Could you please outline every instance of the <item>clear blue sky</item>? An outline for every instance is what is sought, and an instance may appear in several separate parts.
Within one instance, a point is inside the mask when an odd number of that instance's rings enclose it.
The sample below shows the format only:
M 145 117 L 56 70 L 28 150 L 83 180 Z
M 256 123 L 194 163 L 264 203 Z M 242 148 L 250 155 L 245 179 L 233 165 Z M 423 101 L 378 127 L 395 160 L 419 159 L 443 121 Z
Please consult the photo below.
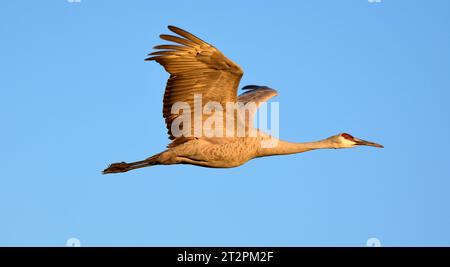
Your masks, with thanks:
M 290 246 L 365 246 L 367 239 L 377 237 L 384 246 L 450 245 L 450 168 L 449 164 L 450 66 L 450 1 L 383 0 L 379 3 L 370 3 L 366 0 L 338 1 L 205 1 L 103 1 L 83 0 L 79 3 L 54 0 L 50 1 L 2 1 L 0 9 L 0 119 L 1 123 L 0 140 L 0 245 L 40 245 L 63 246 L 68 238 L 77 237 L 84 246 L 113 245 L 164 246 L 250 246 L 259 245 Z M 234 169 L 210 169 L 191 166 L 159 166 L 117 175 L 101 175 L 100 171 L 110 162 L 139 160 L 162 150 L 168 142 L 161 113 L 161 102 L 167 74 L 157 63 L 143 61 L 152 46 L 162 43 L 157 35 L 166 32 L 169 23 L 184 28 L 216 46 L 245 70 L 241 84 L 264 84 L 279 90 L 281 138 L 293 141 L 311 141 L 344 132 L 385 145 L 385 149 L 366 148 L 315 151 L 297 155 L 257 159 Z

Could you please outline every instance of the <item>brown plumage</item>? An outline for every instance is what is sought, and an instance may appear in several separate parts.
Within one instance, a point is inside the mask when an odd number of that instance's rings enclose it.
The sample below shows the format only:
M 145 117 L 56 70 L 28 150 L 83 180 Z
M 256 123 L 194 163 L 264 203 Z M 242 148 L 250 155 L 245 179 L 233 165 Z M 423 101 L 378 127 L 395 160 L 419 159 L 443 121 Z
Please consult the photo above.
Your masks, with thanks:
M 154 60 L 163 66 L 166 71 L 170 73 L 163 99 L 163 114 L 170 139 L 174 142 L 171 146 L 180 144 L 192 138 L 180 137 L 178 141 L 171 133 L 171 126 L 173 121 L 177 116 L 171 113 L 172 106 L 177 102 L 182 101 L 188 103 L 193 111 L 194 93 L 202 94 L 202 101 L 205 103 L 209 101 L 217 101 L 223 106 L 228 102 L 236 102 L 238 85 L 243 73 L 242 69 L 236 64 L 224 56 L 219 50 L 195 36 L 183 30 L 173 26 L 169 26 L 169 30 L 185 38 L 163 34 L 159 36 L 164 40 L 177 43 L 180 45 L 161 45 L 153 47 L 161 50 L 150 53 L 150 57 L 145 60 Z M 195 127 L 192 123 L 191 128 Z
M 349 134 L 340 134 L 317 142 L 303 143 L 291 143 L 276 139 L 254 128 L 252 123 L 256 109 L 263 103 L 277 95 L 277 91 L 265 86 L 250 85 L 243 87 L 244 93 L 238 96 L 237 93 L 240 80 L 243 74 L 242 69 L 235 63 L 223 55 L 218 49 L 190 33 L 174 26 L 169 26 L 168 29 L 179 36 L 161 34 L 161 39 L 175 43 L 168 45 L 158 45 L 153 48 L 158 50 L 151 53 L 146 60 L 159 62 L 170 75 L 166 87 L 163 100 L 163 115 L 171 142 L 166 150 L 144 160 L 131 163 L 124 162 L 111 164 L 103 173 L 117 173 L 154 165 L 189 164 L 207 167 L 225 168 L 238 166 L 253 158 L 266 156 L 298 153 L 321 148 L 346 148 L 358 145 L 383 146 L 355 138 L 348 138 Z M 202 128 L 199 133 L 192 122 L 189 130 L 193 134 L 189 136 L 176 136 L 171 130 L 171 126 L 179 116 L 188 115 L 193 122 L 198 117 L 194 112 L 194 98 L 195 94 L 200 94 L 203 105 L 210 102 L 218 102 L 223 108 L 229 103 L 254 103 L 256 108 L 248 110 L 248 115 L 235 115 L 235 123 L 232 127 L 237 129 L 239 123 L 245 125 L 246 133 L 245 137 L 207 137 Z M 173 105 L 182 101 L 190 106 L 191 114 L 172 114 Z M 262 146 L 261 143 L 269 140 L 276 141 L 276 146 L 270 147 Z M 249 129 L 257 132 L 258 136 L 247 136 Z M 225 126 L 219 129 L 217 124 L 213 126 L 222 131 L 226 131 Z M 202 116 L 202 124 L 208 117 Z

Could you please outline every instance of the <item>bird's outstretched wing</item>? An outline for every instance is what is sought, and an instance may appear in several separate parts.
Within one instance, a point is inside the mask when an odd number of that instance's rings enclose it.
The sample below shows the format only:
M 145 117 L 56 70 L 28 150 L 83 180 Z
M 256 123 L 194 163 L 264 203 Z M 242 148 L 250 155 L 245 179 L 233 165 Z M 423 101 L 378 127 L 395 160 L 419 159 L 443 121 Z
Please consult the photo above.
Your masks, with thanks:
M 237 101 L 246 105 L 249 103 L 254 103 L 255 106 L 253 108 L 249 107 L 247 114 L 241 114 L 245 116 L 245 118 L 239 118 L 245 121 L 245 126 L 249 127 L 253 126 L 254 117 L 258 108 L 262 105 L 261 104 L 267 101 L 273 97 L 278 95 L 278 92 L 275 90 L 266 86 L 248 85 L 241 88 L 246 91 L 239 96 Z
M 251 85 L 247 85 L 242 88 L 242 90 L 245 90 L 244 93 L 240 94 L 237 101 L 246 104 L 250 102 L 252 102 L 256 103 L 257 107 L 258 107 L 263 103 L 267 101 L 273 97 L 278 95 L 278 92 L 276 90 L 266 86 Z
M 180 115 L 171 113 L 172 106 L 179 101 L 189 104 L 191 110 L 192 122 L 194 114 L 194 94 L 201 94 L 203 106 L 210 101 L 219 102 L 224 108 L 227 102 L 237 102 L 237 89 L 243 73 L 242 69 L 236 64 L 221 53 L 218 49 L 202 40 L 190 33 L 174 26 L 168 26 L 169 30 L 180 36 L 166 35 L 164 34 L 160 35 L 161 39 L 176 43 L 176 45 L 159 45 L 153 48 L 159 50 L 150 54 L 146 60 L 153 60 L 161 64 L 170 75 L 166 88 L 163 101 L 163 112 L 170 139 L 177 143 L 183 142 L 185 138 L 176 139 L 171 130 L 172 122 Z M 191 132 L 195 136 L 194 128 L 194 123 L 191 123 Z

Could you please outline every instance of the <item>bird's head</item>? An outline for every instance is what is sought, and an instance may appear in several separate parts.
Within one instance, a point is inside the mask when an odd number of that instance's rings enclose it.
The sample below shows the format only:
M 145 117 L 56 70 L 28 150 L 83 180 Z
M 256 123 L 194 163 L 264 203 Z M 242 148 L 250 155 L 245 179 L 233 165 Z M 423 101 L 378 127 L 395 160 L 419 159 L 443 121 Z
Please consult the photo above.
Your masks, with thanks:
M 357 146 L 371 146 L 381 148 L 383 148 L 383 146 L 379 144 L 372 142 L 353 137 L 353 136 L 347 133 L 340 133 L 340 134 L 329 137 L 328 140 L 331 141 L 333 149 L 334 148 L 349 148 Z

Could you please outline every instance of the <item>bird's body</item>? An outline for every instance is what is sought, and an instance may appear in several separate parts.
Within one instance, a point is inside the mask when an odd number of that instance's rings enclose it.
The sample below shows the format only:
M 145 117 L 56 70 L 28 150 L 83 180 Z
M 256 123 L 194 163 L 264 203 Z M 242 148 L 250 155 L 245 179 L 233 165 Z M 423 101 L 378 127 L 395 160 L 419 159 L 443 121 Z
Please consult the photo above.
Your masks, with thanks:
M 204 138 L 191 140 L 173 148 L 166 150 L 159 156 L 158 160 L 164 164 L 191 164 L 205 167 L 222 168 L 236 167 L 241 165 L 258 155 L 259 139 L 252 137 L 236 137 L 227 139 L 221 138 Z
M 169 29 L 180 36 L 161 35 L 162 39 L 177 43 L 177 45 L 160 45 L 155 47 L 158 51 L 151 53 L 152 57 L 146 59 L 157 61 L 171 74 L 168 80 L 163 100 L 163 113 L 168 131 L 169 137 L 172 141 L 166 150 L 144 160 L 130 163 L 123 162 L 111 164 L 103 173 L 117 173 L 154 165 L 188 164 L 214 168 L 227 168 L 239 166 L 254 158 L 267 156 L 293 154 L 321 148 L 346 148 L 361 145 L 383 147 L 378 144 L 362 140 L 345 133 L 336 135 L 316 142 L 300 143 L 293 143 L 280 140 L 255 128 L 253 124 L 253 118 L 257 108 L 263 103 L 277 95 L 277 91 L 265 86 L 257 86 L 253 85 L 242 87 L 246 91 L 238 96 L 237 91 L 243 72 L 239 66 L 224 56 L 219 50 L 195 36 L 174 26 L 169 26 Z M 223 117 L 206 127 L 197 128 L 196 120 L 208 125 L 209 116 L 203 116 L 203 112 L 212 102 L 215 111 L 230 104 L 244 104 L 246 108 L 240 108 L 244 113 L 237 112 L 232 114 L 233 124 L 224 123 L 228 118 Z M 174 112 L 174 108 L 180 105 L 184 107 L 183 112 Z M 197 99 L 201 99 L 200 106 L 201 114 L 195 112 L 198 104 Z M 243 135 L 236 134 L 240 125 L 243 130 Z M 234 134 L 230 135 L 224 134 L 231 129 Z M 180 130 L 176 132 L 177 123 Z

